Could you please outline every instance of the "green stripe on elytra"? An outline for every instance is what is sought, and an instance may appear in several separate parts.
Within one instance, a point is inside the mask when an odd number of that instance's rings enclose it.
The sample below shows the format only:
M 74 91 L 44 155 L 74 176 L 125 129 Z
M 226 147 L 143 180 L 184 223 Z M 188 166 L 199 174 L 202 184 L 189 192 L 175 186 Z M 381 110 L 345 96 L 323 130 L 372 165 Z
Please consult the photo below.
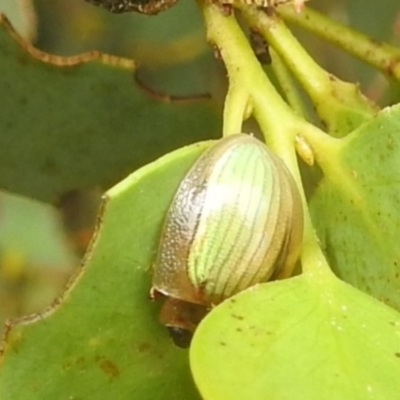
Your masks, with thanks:
M 232 269 L 241 267 L 246 270 L 254 255 L 249 252 L 247 243 L 252 243 L 251 229 L 244 229 L 240 221 L 237 222 L 236 234 L 228 231 L 233 229 L 232 223 L 236 217 L 232 214 L 233 210 L 229 210 L 231 215 L 229 219 L 224 214 L 213 216 L 212 225 L 204 222 L 208 232 L 208 240 L 203 240 L 202 232 L 198 231 L 195 236 L 200 235 L 198 244 L 201 252 L 196 251 L 196 246 L 192 247 L 190 257 L 195 256 L 189 262 L 193 277 L 200 285 L 204 276 L 208 277 L 208 282 L 203 282 L 203 285 L 211 284 L 206 291 L 211 292 L 217 288 L 220 294 L 222 290 L 220 279 L 226 282 L 230 277 L 224 274 L 230 273 Z M 244 183 L 247 188 L 256 188 L 255 193 L 251 192 L 251 197 L 260 198 L 260 183 L 255 184 L 255 178 L 259 177 L 263 186 L 265 175 L 273 176 L 268 158 L 263 158 L 269 155 L 263 152 L 261 146 L 251 143 L 241 145 L 240 154 L 236 152 L 233 158 L 233 179 L 237 182 Z M 230 161 L 225 158 L 222 163 L 224 167 L 217 176 L 216 172 L 208 183 L 211 185 L 215 176 L 216 182 L 228 182 L 233 181 L 227 168 L 231 168 Z M 269 168 L 268 172 L 260 173 L 250 162 L 256 163 L 260 158 L 263 162 L 264 166 Z M 229 238 L 229 242 L 237 244 L 233 249 L 226 246 L 226 239 L 228 233 L 239 237 L 243 236 L 247 239 L 246 244 L 243 239 Z M 256 221 L 259 210 L 259 204 L 250 205 L 256 212 L 249 213 Z M 266 196 L 265 201 L 270 197 L 271 189 L 263 192 Z M 243 271 L 237 272 L 231 278 L 238 278 Z M 206 258 L 196 257 L 197 253 L 206 254 Z M 241 190 L 235 192 L 241 197 L 243 202 L 242 186 Z M 224 259 L 221 263 L 221 249 L 225 251 Z M 245 175 L 238 174 L 237 169 Z M 218 171 L 218 165 L 213 169 Z M 220 227 L 225 223 L 225 229 Z M 237 253 L 242 248 L 241 254 Z M 232 285 L 228 281 L 227 285 Z M 214 246 L 215 242 L 219 245 Z
M 211 242 L 206 238 L 210 236 L 212 231 L 211 226 L 206 223 L 209 210 L 205 209 L 208 198 L 207 196 L 204 200 L 203 209 L 204 211 L 201 216 L 201 220 L 198 228 L 195 234 L 195 239 L 191 248 L 188 266 L 188 270 L 191 281 L 198 287 L 203 287 L 206 283 L 204 277 L 210 278 L 207 274 L 208 272 L 206 267 L 207 263 L 207 259 L 214 256 L 213 246 L 216 245 L 215 239 Z M 207 188 L 208 192 L 214 188 L 215 188 L 215 176 L 219 173 L 221 166 L 229 162 L 234 155 L 230 148 L 226 148 L 224 153 L 216 162 L 213 166 L 213 170 L 209 174 L 207 178 Z M 215 218 L 217 219 L 221 216 L 219 213 L 215 213 Z
M 241 254 L 237 255 L 233 249 L 227 249 L 227 253 L 225 256 L 224 260 L 221 261 L 213 282 L 214 290 L 218 287 L 218 293 L 222 298 L 226 291 L 227 287 L 231 286 L 232 271 L 235 269 L 238 277 L 241 273 L 237 270 L 243 261 L 245 251 L 243 251 L 245 242 L 244 239 L 248 239 L 248 235 L 245 228 L 244 230 L 241 223 L 236 226 L 236 231 L 234 237 L 231 241 L 231 246 L 236 244 L 238 249 L 242 248 Z M 243 199 L 243 189 L 247 188 L 251 181 L 250 188 L 254 187 L 254 180 L 249 180 L 247 176 L 248 171 L 254 171 L 254 166 L 251 164 L 255 164 L 257 160 L 254 154 L 254 145 L 247 145 L 247 156 L 243 155 L 243 161 L 244 165 L 241 164 L 237 167 L 241 169 L 241 174 L 237 174 L 239 177 L 240 187 L 237 194 Z M 251 193 L 244 193 L 247 198 L 247 203 L 248 205 L 251 198 Z M 231 222 L 235 218 L 234 214 L 235 210 L 232 210 L 231 217 Z M 210 287 L 209 291 L 212 291 L 213 287 Z M 229 234 L 233 237 L 233 232 Z M 221 273 L 225 271 L 225 275 Z
M 276 267 L 276 261 L 281 249 L 282 243 L 285 238 L 285 232 L 287 228 L 286 220 L 287 218 L 284 212 L 288 201 L 287 196 L 291 196 L 291 194 L 286 192 L 285 188 L 280 175 L 281 171 L 275 166 L 275 171 L 276 177 L 275 182 L 277 187 L 274 190 L 274 199 L 276 207 L 276 213 L 270 213 L 268 223 L 268 231 L 273 233 L 272 239 L 269 247 L 269 251 L 265 253 L 263 263 L 270 266 L 271 273 Z M 254 278 L 256 282 L 260 277 L 256 275 Z
M 237 292 L 250 285 L 255 283 L 255 276 L 259 276 L 258 282 L 264 279 L 270 274 L 268 272 L 273 265 L 266 264 L 263 256 L 264 252 L 268 252 L 273 238 L 271 226 L 271 216 L 276 214 L 276 199 L 275 195 L 279 195 L 279 186 L 276 194 L 277 186 L 277 178 L 274 165 L 268 162 L 269 154 L 261 148 L 262 154 L 262 159 L 265 169 L 263 178 L 264 184 L 269 183 L 269 185 L 264 187 L 263 196 L 259 198 L 258 215 L 260 215 L 256 222 L 259 228 L 253 227 L 254 233 L 252 237 L 252 241 L 254 249 L 251 259 L 242 267 L 247 269 L 247 273 L 242 275 L 240 281 L 232 288 L 232 292 Z M 259 239 L 256 243 L 254 235 L 258 233 Z
M 269 245 L 268 224 L 268 214 L 269 216 L 273 205 L 273 201 L 267 201 L 273 191 L 276 184 L 273 174 L 273 169 L 270 164 L 261 159 L 260 162 L 263 169 L 262 180 L 262 190 L 263 196 L 259 198 L 257 206 L 257 212 L 254 216 L 254 220 L 252 226 L 252 230 L 253 234 L 250 238 L 250 247 L 253 243 L 252 257 L 241 267 L 246 271 L 241 271 L 241 279 L 235 285 L 231 287 L 231 292 L 235 293 L 248 286 L 253 280 L 254 275 L 263 265 L 263 260 L 261 256 Z M 258 223 L 258 228 L 262 224 L 262 228 L 256 229 L 257 225 Z M 258 241 L 256 241 L 256 235 L 258 235 Z M 265 157 L 265 153 L 261 156 Z M 252 275 L 251 271 L 255 271 Z
M 236 292 L 234 287 L 241 286 L 241 283 L 245 276 L 249 266 L 254 258 L 255 250 L 257 249 L 252 248 L 256 243 L 256 239 L 253 234 L 255 226 L 259 222 L 260 204 L 261 197 L 258 195 L 264 192 L 265 179 L 263 179 L 263 171 L 260 169 L 265 167 L 264 163 L 260 159 L 258 155 L 253 153 L 253 162 L 248 164 L 246 179 L 248 191 L 247 195 L 248 199 L 247 203 L 250 207 L 247 213 L 249 220 L 245 222 L 246 226 L 242 229 L 238 244 L 242 250 L 240 254 L 235 261 L 234 266 L 235 272 L 231 271 L 230 275 L 227 279 L 222 292 L 226 295 L 231 295 Z M 257 152 L 258 148 L 253 149 Z
M 221 227 L 221 219 L 224 223 L 226 217 L 224 212 L 220 213 L 218 209 L 213 215 L 213 219 L 210 225 L 208 217 L 208 212 L 204 207 L 199 227 L 196 233 L 196 237 L 192 246 L 189 261 L 189 272 L 191 280 L 201 286 L 207 285 L 203 277 L 207 275 L 209 281 L 213 279 L 209 274 L 209 262 L 216 259 L 216 248 L 219 249 L 219 239 L 222 235 L 216 237 L 214 233 L 216 224 L 220 232 L 223 232 L 223 227 Z M 231 163 L 231 159 L 236 155 L 229 148 L 214 166 L 213 170 L 207 180 L 208 192 L 217 184 L 214 182 L 222 183 L 221 174 L 221 167 Z M 209 195 L 205 197 L 203 206 L 206 207 L 206 203 L 209 199 Z M 205 228 L 205 232 L 201 231 Z M 210 236 L 212 240 L 209 240 Z

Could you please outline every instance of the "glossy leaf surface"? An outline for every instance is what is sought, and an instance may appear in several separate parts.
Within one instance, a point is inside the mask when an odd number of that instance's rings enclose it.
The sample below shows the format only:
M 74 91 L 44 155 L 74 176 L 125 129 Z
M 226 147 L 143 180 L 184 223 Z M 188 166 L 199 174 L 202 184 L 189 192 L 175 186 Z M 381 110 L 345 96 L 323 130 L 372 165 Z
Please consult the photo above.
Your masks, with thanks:
M 392 306 L 400 311 L 400 252 L 398 242 L 400 235 L 400 182 L 399 178 L 400 164 L 400 106 L 384 109 L 371 121 L 363 125 L 340 144 L 336 152 L 331 154 L 331 161 L 324 168 L 324 177 L 311 200 L 310 207 L 319 238 L 334 271 L 340 278 Z
M 400 382 L 397 378 L 400 373 L 400 315 L 390 308 L 335 278 L 330 276 L 303 276 L 283 281 L 258 285 L 227 300 L 211 312 L 201 324 L 196 332 L 191 349 L 191 365 L 195 380 L 204 399 L 209 400 L 274 399 L 289 400 L 301 398 L 315 400 L 395 399 L 400 391 Z
M 209 144 L 203 143 L 179 150 L 136 172 L 120 183 L 106 194 L 101 211 L 99 227 L 82 269 L 64 296 L 49 310 L 20 324 L 13 324 L 7 328 L 0 371 L 0 398 L 19 400 L 54 400 L 62 393 L 66 398 L 125 399 L 197 399 L 197 394 L 190 376 L 187 352 L 174 346 L 163 326 L 158 321 L 159 304 L 150 301 L 151 274 L 150 269 L 156 252 L 161 226 L 168 206 L 180 181 L 194 161 Z
M 4 189 L 46 201 L 53 201 L 62 194 L 68 191 L 99 186 L 106 187 L 116 182 L 138 167 L 173 149 L 200 139 L 218 136 L 219 124 L 215 104 L 210 100 L 185 100 L 175 103 L 169 99 L 156 98 L 135 83 L 134 75 L 136 68 L 135 61 L 94 52 L 74 57 L 58 57 L 40 52 L 19 39 L 2 16 L 0 20 L 0 91 L 3 95 L 0 110 L 0 186 Z M 191 126 L 189 135 L 187 126 Z

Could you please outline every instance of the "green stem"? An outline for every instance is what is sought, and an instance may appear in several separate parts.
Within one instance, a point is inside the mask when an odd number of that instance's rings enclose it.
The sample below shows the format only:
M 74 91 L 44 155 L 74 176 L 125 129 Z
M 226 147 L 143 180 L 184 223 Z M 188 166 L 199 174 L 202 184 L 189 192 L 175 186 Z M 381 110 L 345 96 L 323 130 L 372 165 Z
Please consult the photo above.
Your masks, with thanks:
M 227 70 L 229 79 L 230 93 L 241 93 L 243 98 L 239 100 L 239 95 L 229 96 L 242 104 L 255 105 L 259 105 L 259 98 L 264 104 L 264 112 L 269 115 L 266 132 L 267 140 L 273 142 L 277 139 L 286 141 L 289 132 L 294 130 L 288 126 L 294 123 L 291 110 L 281 98 L 272 85 L 266 78 L 265 74 L 255 57 L 253 52 L 245 36 L 233 16 L 226 16 L 222 14 L 219 7 L 211 4 L 204 4 L 203 11 L 209 40 L 218 47 Z M 223 121 L 225 126 L 236 126 L 238 124 L 228 119 L 237 119 L 237 115 L 229 115 L 224 115 L 228 120 Z M 225 127 L 224 134 L 237 133 L 237 131 L 229 132 Z M 276 144 L 268 142 L 272 147 Z M 229 108 L 234 107 L 229 104 Z
M 246 119 L 246 115 L 249 107 L 249 96 L 245 89 L 242 89 L 241 87 L 230 85 L 225 99 L 224 112 L 223 137 L 233 134 L 242 132 L 242 122 Z
M 256 58 L 246 38 L 233 15 L 229 16 L 223 15 L 219 7 L 208 1 L 200 1 L 207 30 L 208 39 L 218 48 L 227 69 L 231 91 L 236 90 L 241 96 L 230 95 L 229 103 L 235 99 L 241 104 L 237 107 L 243 111 L 243 104 L 249 104 L 254 111 L 254 115 L 257 120 L 269 146 L 282 158 L 293 175 L 299 188 L 303 204 L 305 223 L 302 257 L 303 272 L 311 274 L 326 274 L 330 271 L 326 260 L 319 246 L 311 221 L 302 184 L 295 151 L 295 139 L 302 126 L 309 136 L 325 136 L 321 131 L 306 122 L 294 113 L 279 95 L 268 79 Z M 237 133 L 237 115 L 228 115 L 228 110 L 236 108 L 231 104 L 226 109 L 224 125 L 224 134 Z M 228 130 L 233 126 L 234 132 Z
M 283 62 L 281 58 L 274 49 L 270 48 L 269 52 L 272 60 L 272 68 L 281 88 L 285 95 L 288 103 L 293 110 L 300 116 L 305 117 L 307 113 L 302 99 L 300 94 L 296 87 L 292 77 L 289 72 L 286 66 Z
M 387 75 L 391 76 L 400 81 L 400 50 L 397 48 L 371 38 L 348 27 L 334 21 L 317 12 L 305 7 L 301 13 L 297 13 L 290 7 L 285 6 L 278 9 L 279 15 L 286 20 L 295 24 L 338 46 L 351 54 L 377 68 Z
M 363 122 L 375 115 L 377 109 L 366 97 L 361 94 L 357 85 L 342 81 L 330 74 L 318 65 L 314 60 L 305 50 L 277 15 L 269 16 L 257 8 L 240 4 L 238 7 L 250 25 L 259 31 L 280 56 L 300 82 L 312 100 L 318 114 L 333 136 L 343 136 L 359 126 Z M 343 114 L 347 118 L 341 118 Z M 340 122 L 345 120 L 345 124 Z

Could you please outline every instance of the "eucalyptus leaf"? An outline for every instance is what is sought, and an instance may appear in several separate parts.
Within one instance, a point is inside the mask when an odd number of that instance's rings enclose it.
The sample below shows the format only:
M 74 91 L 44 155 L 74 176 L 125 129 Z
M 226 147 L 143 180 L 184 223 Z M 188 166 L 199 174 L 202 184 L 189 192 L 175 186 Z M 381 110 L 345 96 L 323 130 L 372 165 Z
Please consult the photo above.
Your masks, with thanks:
M 18 400 L 50 400 L 59 399 L 61 393 L 64 399 L 152 399 L 197 399 L 198 395 L 190 375 L 187 352 L 174 346 L 165 329 L 158 320 L 159 304 L 149 300 L 151 284 L 151 267 L 157 249 L 159 236 L 166 211 L 181 180 L 198 156 L 210 145 L 206 142 L 179 150 L 137 171 L 112 189 L 105 195 L 94 241 L 86 257 L 83 267 L 62 298 L 57 300 L 51 308 L 42 313 L 18 322 L 11 322 L 6 329 L 0 372 L 0 398 Z
M 241 293 L 219 305 L 202 321 L 195 334 L 190 353 L 191 367 L 197 384 L 204 400 L 254 400 L 267 399 L 291 400 L 295 399 L 336 400 L 397 399 L 400 391 L 400 315 L 392 309 L 330 275 L 320 277 L 317 273 L 259 285 Z
M 317 233 L 333 270 L 340 278 L 386 303 L 400 310 L 400 248 L 398 244 L 400 233 L 400 105 L 382 110 L 372 121 L 363 125 L 340 143 L 338 152 L 330 154 L 329 168 L 323 169 L 324 177 L 311 200 L 310 208 Z
M 221 128 L 215 104 L 211 99 L 183 99 L 175 103 L 172 98 L 154 95 L 135 82 L 136 65 L 134 61 L 96 52 L 88 53 L 74 57 L 59 57 L 41 52 L 24 42 L 13 30 L 5 18 L 0 16 L 0 90 L 2 94 L 0 112 L 0 187 L 13 192 L 46 201 L 53 201 L 67 191 L 97 187 L 108 187 L 124 177 L 131 171 L 180 146 L 203 139 L 216 137 Z

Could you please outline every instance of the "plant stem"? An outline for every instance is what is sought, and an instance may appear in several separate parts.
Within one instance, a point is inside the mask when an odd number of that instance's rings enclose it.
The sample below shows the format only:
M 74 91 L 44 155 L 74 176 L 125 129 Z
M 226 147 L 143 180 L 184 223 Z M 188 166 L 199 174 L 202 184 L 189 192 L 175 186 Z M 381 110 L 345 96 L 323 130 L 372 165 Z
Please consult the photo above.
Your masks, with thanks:
M 277 79 L 286 97 L 288 103 L 293 110 L 300 116 L 304 118 L 307 114 L 300 94 L 296 88 L 293 79 L 288 70 L 286 66 L 283 62 L 281 58 L 272 47 L 269 51 L 272 61 L 272 68 Z
M 229 104 L 224 113 L 224 134 L 237 133 L 238 120 L 236 115 L 232 115 L 227 111 L 237 109 L 244 111 L 243 105 L 248 104 L 254 110 L 253 114 L 257 120 L 269 146 L 282 158 L 294 177 L 299 188 L 303 204 L 305 224 L 302 257 L 303 272 L 310 274 L 329 274 L 330 272 L 327 262 L 319 246 L 311 221 L 302 184 L 295 151 L 295 141 L 296 135 L 303 127 L 310 136 L 325 136 L 322 132 L 296 115 L 283 100 L 270 82 L 256 58 L 247 40 L 233 15 L 229 16 L 224 15 L 219 7 L 208 0 L 200 1 L 209 41 L 217 46 L 227 69 L 230 87 Z M 232 105 L 232 101 L 238 101 L 239 106 Z M 236 130 L 230 133 L 231 128 Z
M 293 23 L 340 47 L 349 53 L 377 68 L 387 75 L 393 77 L 400 82 L 400 53 L 399 49 L 382 42 L 380 42 L 332 20 L 317 12 L 305 7 L 301 13 L 296 13 L 291 7 L 283 6 L 278 9 L 279 15 L 284 19 Z
M 247 111 L 250 106 L 248 102 L 249 96 L 245 89 L 241 88 L 240 86 L 236 86 L 230 85 L 225 99 L 224 112 L 223 137 L 233 134 L 242 132 L 242 122 L 246 117 Z
M 312 100 L 318 114 L 333 136 L 343 136 L 355 129 L 363 122 L 371 118 L 376 113 L 377 109 L 366 97 L 361 94 L 357 85 L 342 81 L 330 74 L 319 66 L 300 44 L 283 22 L 277 15 L 269 15 L 255 7 L 239 4 L 238 7 L 251 26 L 259 31 L 267 41 L 278 53 L 300 82 Z M 342 115 L 347 116 L 342 119 Z
M 244 105 L 257 105 L 260 99 L 265 103 L 263 112 L 269 115 L 266 130 L 267 139 L 271 141 L 284 140 L 288 137 L 288 126 L 293 124 L 292 112 L 276 91 L 272 84 L 267 80 L 264 72 L 255 58 L 253 52 L 242 31 L 238 25 L 234 16 L 224 16 L 218 6 L 206 3 L 203 8 L 204 17 L 209 41 L 217 46 L 228 72 L 230 90 L 228 99 L 229 103 L 234 99 Z M 237 126 L 237 123 L 231 122 L 229 118 L 237 119 L 236 115 L 224 114 L 227 119 L 223 122 L 228 126 Z M 224 127 L 224 133 L 229 134 L 228 129 Z M 272 147 L 277 144 L 269 143 Z M 234 106 L 229 104 L 230 108 Z

